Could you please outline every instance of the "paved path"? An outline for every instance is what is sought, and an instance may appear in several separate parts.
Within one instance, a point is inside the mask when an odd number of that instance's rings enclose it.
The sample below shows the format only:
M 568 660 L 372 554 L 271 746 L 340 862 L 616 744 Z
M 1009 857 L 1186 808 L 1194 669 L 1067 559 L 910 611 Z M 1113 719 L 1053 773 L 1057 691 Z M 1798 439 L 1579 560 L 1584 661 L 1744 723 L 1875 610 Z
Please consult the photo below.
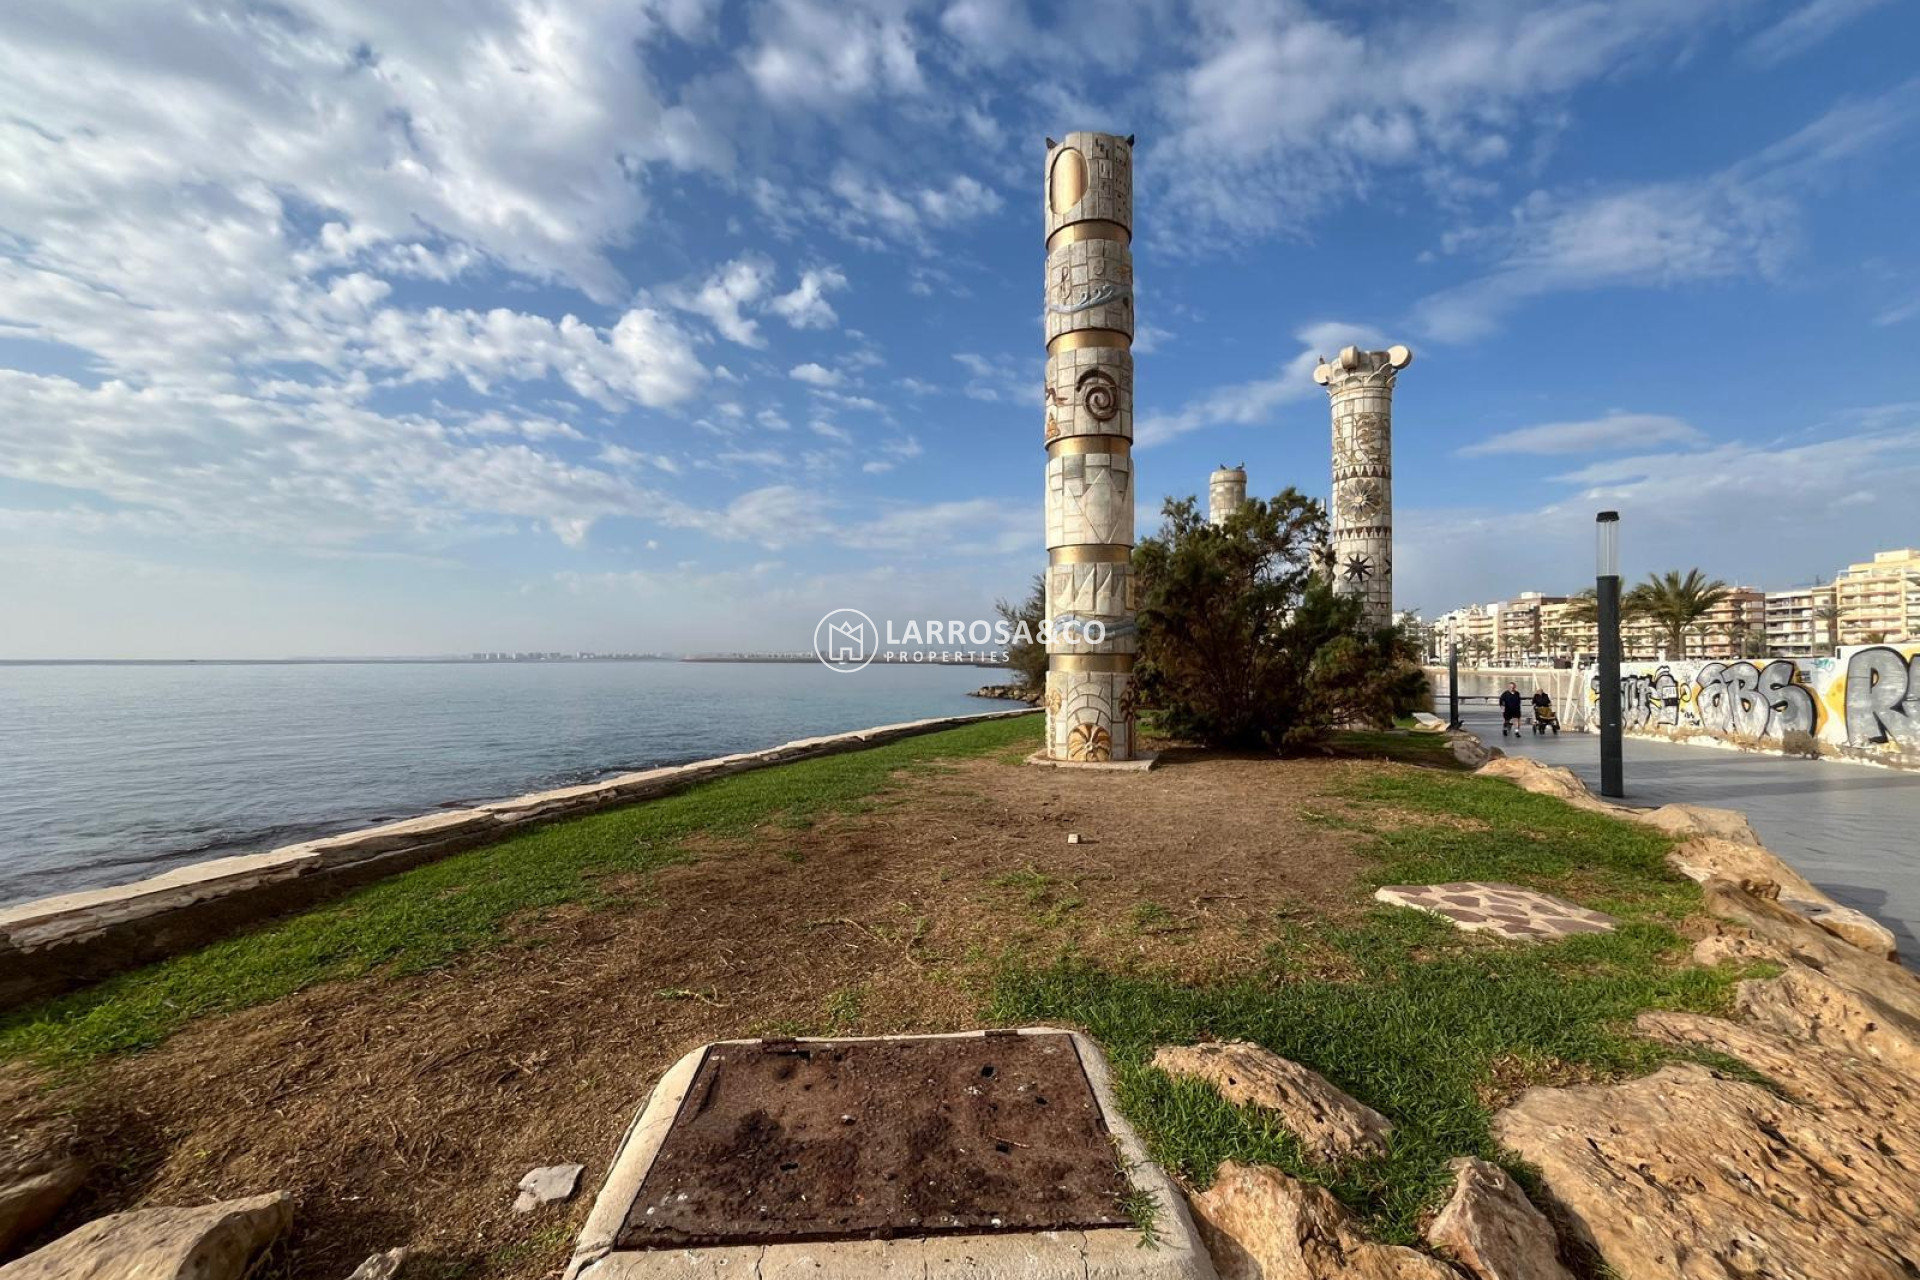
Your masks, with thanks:
M 1859 765 L 1805 760 L 1628 737 L 1624 745 L 1625 802 L 1643 807 L 1678 802 L 1733 808 L 1744 812 L 1765 844 L 1836 900 L 1872 915 L 1894 932 L 1907 965 L 1920 968 L 1920 963 L 1920 774 Z M 1575 732 L 1501 739 L 1498 711 L 1463 706 L 1463 724 L 1491 746 L 1575 770 L 1597 793 L 1599 786 L 1598 736 Z

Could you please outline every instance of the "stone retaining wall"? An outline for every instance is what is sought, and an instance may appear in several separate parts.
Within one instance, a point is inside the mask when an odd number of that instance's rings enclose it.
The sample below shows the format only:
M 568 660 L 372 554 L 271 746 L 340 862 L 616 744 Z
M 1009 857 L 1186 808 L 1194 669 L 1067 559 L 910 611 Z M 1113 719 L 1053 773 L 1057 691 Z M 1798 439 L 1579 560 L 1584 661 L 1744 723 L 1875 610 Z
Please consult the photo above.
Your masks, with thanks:
M 769 749 L 614 776 L 605 780 L 445 811 L 257 853 L 209 860 L 132 883 L 57 896 L 0 909 L 0 1009 L 103 979 L 114 973 L 195 948 L 262 919 L 313 904 L 361 885 L 539 824 L 667 795 L 693 784 L 807 758 L 845 753 L 970 723 L 1033 714 L 1025 709 L 927 719 L 790 742 Z

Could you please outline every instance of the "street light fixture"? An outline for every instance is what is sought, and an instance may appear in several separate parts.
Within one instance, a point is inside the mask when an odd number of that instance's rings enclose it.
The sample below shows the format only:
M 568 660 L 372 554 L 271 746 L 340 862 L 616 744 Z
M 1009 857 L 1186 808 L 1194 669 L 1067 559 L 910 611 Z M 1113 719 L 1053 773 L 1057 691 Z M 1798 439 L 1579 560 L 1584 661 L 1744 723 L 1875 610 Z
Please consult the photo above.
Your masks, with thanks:
M 1619 573 L 1619 514 L 1614 511 L 1603 511 L 1596 516 L 1597 548 L 1596 609 L 1598 632 L 1598 704 L 1600 724 L 1601 795 L 1613 798 L 1623 797 L 1623 722 L 1621 688 L 1621 583 Z
M 1459 709 L 1458 678 L 1458 652 L 1455 637 L 1455 617 L 1450 613 L 1447 619 L 1447 662 L 1448 668 L 1449 710 L 1447 727 L 1449 731 L 1459 731 L 1462 727 Z

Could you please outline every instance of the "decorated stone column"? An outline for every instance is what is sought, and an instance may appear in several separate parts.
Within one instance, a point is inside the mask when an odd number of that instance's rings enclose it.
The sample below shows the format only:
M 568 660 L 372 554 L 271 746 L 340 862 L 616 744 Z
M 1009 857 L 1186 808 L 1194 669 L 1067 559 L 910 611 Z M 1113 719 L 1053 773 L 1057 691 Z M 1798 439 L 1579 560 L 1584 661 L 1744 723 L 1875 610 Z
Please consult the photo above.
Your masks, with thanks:
M 1046 754 L 1052 759 L 1088 764 L 1134 758 L 1134 705 L 1131 682 L 1137 639 L 1131 555 L 1134 538 L 1134 490 L 1132 470 L 1134 298 L 1130 247 L 1132 138 L 1077 131 L 1048 146 L 1045 202 L 1046 470 L 1047 616 L 1053 628 L 1098 621 L 1105 634 L 1099 641 L 1055 638 L 1048 646 Z
M 1314 370 L 1315 381 L 1328 389 L 1332 414 L 1331 575 L 1337 590 L 1362 597 L 1369 625 L 1386 626 L 1393 622 L 1391 448 L 1392 396 L 1398 373 L 1412 361 L 1410 349 L 1397 345 L 1385 351 L 1365 351 L 1350 346 Z
M 1208 519 L 1210 524 L 1217 526 L 1224 524 L 1228 517 L 1246 503 L 1247 477 L 1244 466 L 1224 467 L 1211 472 L 1209 487 L 1209 502 Z

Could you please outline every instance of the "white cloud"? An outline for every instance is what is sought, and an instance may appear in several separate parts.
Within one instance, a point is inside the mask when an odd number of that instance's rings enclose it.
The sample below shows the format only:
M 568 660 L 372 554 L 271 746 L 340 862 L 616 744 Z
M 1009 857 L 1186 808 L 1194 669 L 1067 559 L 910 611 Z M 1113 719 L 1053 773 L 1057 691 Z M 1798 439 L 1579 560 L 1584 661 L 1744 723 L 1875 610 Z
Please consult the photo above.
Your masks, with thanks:
M 350 404 L 323 401 L 291 403 L 108 382 L 92 389 L 66 379 L 0 370 L 0 476 L 99 496 L 137 513 L 176 535 L 313 550 L 349 550 L 382 535 L 432 540 L 478 534 L 500 516 L 532 520 L 576 542 L 596 520 L 618 514 L 680 527 L 703 525 L 708 513 L 638 484 L 625 474 L 576 463 L 525 440 L 470 436 L 424 414 L 381 415 Z M 59 432 L 38 425 L 59 422 Z
M 822 420 L 816 420 L 809 424 L 810 430 L 821 437 L 845 444 L 852 444 L 854 440 L 852 433 L 839 425 Z
M 1754 36 L 1743 47 L 1748 59 L 1763 68 L 1776 66 L 1822 42 L 1841 28 L 1882 6 L 1887 0 L 1809 0 Z
M 875 551 L 924 553 L 937 548 L 942 555 L 1004 554 L 1030 550 L 1043 523 L 1038 506 L 985 498 L 925 504 L 897 505 L 841 530 L 838 538 L 848 546 Z
M 1783 141 L 1706 178 L 1567 195 L 1536 191 L 1514 208 L 1507 224 L 1470 230 L 1453 237 L 1449 247 L 1491 251 L 1498 257 L 1493 270 L 1478 279 L 1428 296 L 1415 309 L 1416 322 L 1428 335 L 1444 341 L 1469 341 L 1493 331 L 1506 313 L 1528 300 L 1551 293 L 1614 286 L 1657 288 L 1726 278 L 1775 275 L 1796 245 L 1800 198 L 1845 162 L 1871 155 L 1920 116 L 1920 81 L 1912 81 L 1875 100 L 1841 103 Z
M 1018 404 L 1029 399 L 1043 380 L 1039 361 L 1029 358 L 989 357 L 976 353 L 954 353 L 953 359 L 967 370 L 968 378 L 962 389 L 964 395 L 977 400 Z M 909 387 L 916 395 L 925 393 L 918 387 Z
M 744 346 L 762 349 L 766 344 L 759 334 L 757 323 L 742 313 L 764 299 L 773 281 L 773 266 L 767 259 L 757 254 L 748 254 L 724 264 L 699 285 L 691 288 L 683 286 L 662 290 L 662 296 L 675 307 L 704 316 L 724 338 Z
M 1666 415 L 1615 412 L 1599 419 L 1548 423 L 1501 433 L 1457 450 L 1461 456 L 1521 454 L 1544 455 L 1622 451 L 1660 445 L 1695 445 L 1705 442 L 1704 433 L 1682 419 Z
M 1295 336 L 1303 345 L 1275 376 L 1217 388 L 1189 401 L 1176 411 L 1136 415 L 1135 448 L 1151 448 L 1192 432 L 1219 425 L 1260 425 L 1266 423 L 1280 405 L 1324 394 L 1312 378 L 1312 370 L 1323 358 L 1350 344 L 1379 350 L 1388 343 L 1374 327 L 1340 322 L 1318 322 L 1297 330 Z
M 1312 8 L 1297 0 L 1224 0 L 1196 8 L 1191 63 L 1160 79 L 1160 108 L 1170 125 L 1147 140 L 1143 172 L 1161 195 L 1162 227 L 1146 229 L 1161 244 L 1190 253 L 1196 244 L 1302 231 L 1314 217 L 1349 197 L 1365 194 L 1381 176 L 1408 172 L 1452 179 L 1451 171 L 1486 163 L 1530 117 L 1550 121 L 1555 100 L 1592 81 L 1629 70 L 1708 38 L 1721 20 L 1740 11 L 1740 0 L 1486 0 L 1465 6 L 1410 6 L 1358 21 L 1356 12 Z
M 839 386 L 843 380 L 842 375 L 815 362 L 806 362 L 792 368 L 789 372 L 789 377 L 815 387 L 829 388 Z
M 796 289 L 772 299 L 767 309 L 786 320 L 795 329 L 831 329 L 839 321 L 836 313 L 824 296 L 828 292 L 843 289 L 847 286 L 846 277 L 835 267 L 822 267 L 805 270 Z
M 873 95 L 918 95 L 925 87 L 915 48 L 913 28 L 899 6 L 862 0 L 769 0 L 754 10 L 755 44 L 742 54 L 742 62 L 758 91 L 776 104 L 831 112 Z
M 690 35 L 707 20 L 706 6 L 684 3 L 538 7 L 492 0 L 443 11 L 352 0 L 213 13 L 105 1 L 15 14 L 0 60 L 0 225 L 36 227 L 35 260 L 87 280 L 110 272 L 134 302 L 151 300 L 204 260 L 203 279 L 237 258 L 289 257 L 270 192 L 291 194 L 337 223 L 334 250 L 394 257 L 396 245 L 464 245 L 518 271 L 575 284 L 607 302 L 620 294 L 622 280 L 602 251 L 647 212 L 643 176 L 649 167 L 702 168 L 726 153 L 706 139 L 694 115 L 662 99 L 640 57 L 671 30 Z M 251 282 L 239 273 L 216 282 L 218 292 L 252 292 Z M 234 206 L 235 194 L 271 216 L 264 224 Z M 460 250 L 437 268 L 451 271 Z

